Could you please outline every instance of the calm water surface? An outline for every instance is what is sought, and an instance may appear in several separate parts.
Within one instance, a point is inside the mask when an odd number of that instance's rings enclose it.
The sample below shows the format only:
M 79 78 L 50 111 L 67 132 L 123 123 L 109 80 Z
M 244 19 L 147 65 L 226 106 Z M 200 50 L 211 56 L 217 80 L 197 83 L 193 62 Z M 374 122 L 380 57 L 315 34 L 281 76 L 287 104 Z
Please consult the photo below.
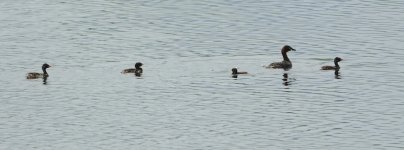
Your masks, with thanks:
M 261 150 L 274 149 L 285 150 L 364 149 L 396 150 L 404 149 L 404 60 L 404 2 L 400 0 L 376 1 L 365 0 L 301 1 L 264 1 L 212 0 L 190 1 L 175 0 L 159 1 L 90 0 L 86 1 L 38 0 L 25 1 L 19 0 L 1 0 L 0 5 L 0 116 L 0 149 L 17 150 L 26 149 L 151 149 L 204 149 L 239 150 L 252 149 Z M 280 49 L 287 43 L 298 51 L 288 53 L 294 65 L 290 71 L 262 68 L 271 62 L 281 60 Z M 26 80 L 25 73 L 39 70 L 44 61 L 54 66 L 48 70 L 50 76 L 44 85 L 42 79 Z M 142 77 L 119 74 L 123 69 L 133 67 L 137 61 L 143 62 L 144 73 Z M 331 65 L 335 56 L 342 57 L 340 76 L 335 76 L 333 71 L 320 71 L 321 65 Z M 232 78 L 230 74 L 232 66 L 251 74 Z

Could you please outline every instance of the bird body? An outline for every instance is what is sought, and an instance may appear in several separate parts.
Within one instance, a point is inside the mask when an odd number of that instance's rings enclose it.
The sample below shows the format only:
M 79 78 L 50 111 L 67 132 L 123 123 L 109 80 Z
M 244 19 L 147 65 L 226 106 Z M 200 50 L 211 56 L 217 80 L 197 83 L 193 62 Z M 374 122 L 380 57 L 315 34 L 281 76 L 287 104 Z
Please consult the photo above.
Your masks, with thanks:
M 144 71 L 142 69 L 130 68 L 129 69 L 125 69 L 121 72 L 124 73 L 141 73 Z

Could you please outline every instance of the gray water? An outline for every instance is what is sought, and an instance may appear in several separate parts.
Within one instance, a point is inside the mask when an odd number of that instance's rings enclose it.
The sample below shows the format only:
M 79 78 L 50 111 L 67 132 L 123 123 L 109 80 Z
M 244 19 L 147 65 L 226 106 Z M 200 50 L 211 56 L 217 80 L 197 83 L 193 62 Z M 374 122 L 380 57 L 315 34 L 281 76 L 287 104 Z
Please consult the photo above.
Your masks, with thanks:
M 72 0 L 68 1 L 54 0 L 1 0 L 0 8 L 0 148 L 9 150 L 48 149 L 136 149 L 149 150 L 166 149 L 265 150 L 269 149 L 284 150 L 318 150 L 331 149 L 335 150 L 404 149 L 404 47 L 404 2 L 400 0 L 374 1 L 369 0 L 297 1 L 274 1 L 205 0 L 195 1 L 171 0 L 164 1 L 146 0 L 129 1 L 125 0 Z M 294 65 L 291 70 L 267 69 L 262 66 L 282 59 L 280 50 L 286 43 L 298 51 L 288 53 Z M 44 84 L 43 79 L 29 80 L 25 79 L 26 72 L 41 72 L 41 65 L 46 62 L 53 66 L 47 70 L 50 76 Z M 335 76 L 333 71 L 320 71 L 322 65 L 331 65 L 335 56 L 342 57 L 340 76 Z M 138 60 L 143 63 L 144 73 L 140 78 L 130 74 L 124 75 L 119 73 L 124 69 L 133 67 Z M 233 79 L 230 74 L 233 66 L 250 73 Z

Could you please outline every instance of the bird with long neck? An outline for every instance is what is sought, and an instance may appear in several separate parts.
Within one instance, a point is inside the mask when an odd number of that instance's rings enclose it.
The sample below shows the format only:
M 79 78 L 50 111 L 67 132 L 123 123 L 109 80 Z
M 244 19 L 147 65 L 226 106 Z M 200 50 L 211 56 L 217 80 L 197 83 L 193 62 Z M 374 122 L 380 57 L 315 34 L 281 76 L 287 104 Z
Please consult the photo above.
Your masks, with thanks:
M 288 45 L 286 45 L 281 49 L 281 53 L 283 57 L 283 61 L 281 62 L 276 62 L 272 63 L 268 66 L 266 67 L 269 68 L 275 68 L 275 69 L 279 68 L 288 69 L 292 67 L 292 63 L 288 57 L 287 54 L 287 52 L 292 51 L 296 51 L 295 49 Z

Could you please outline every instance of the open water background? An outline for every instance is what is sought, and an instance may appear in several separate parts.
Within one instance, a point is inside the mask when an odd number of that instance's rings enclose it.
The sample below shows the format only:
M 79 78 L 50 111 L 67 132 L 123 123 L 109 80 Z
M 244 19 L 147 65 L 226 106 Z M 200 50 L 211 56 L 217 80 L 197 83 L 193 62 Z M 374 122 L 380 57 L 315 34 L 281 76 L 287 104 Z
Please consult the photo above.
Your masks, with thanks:
M 203 149 L 240 150 L 250 149 L 259 150 L 273 149 L 286 150 L 322 150 L 326 149 L 343 150 L 399 150 L 404 149 L 404 9 L 404 1 L 398 0 L 377 1 L 373 0 L 335 0 L 325 1 L 311 0 L 297 1 L 293 0 L 283 1 L 199 0 L 69 0 L 1 0 L 0 8 L 0 149 L 15 150 L 26 149 L 67 149 L 139 149 L 146 150 L 169 149 L 199 150 Z M 288 53 L 294 65 L 290 71 L 266 69 L 262 66 L 282 59 L 280 50 L 286 43 L 298 51 Z M 42 79 L 32 80 L 25 79 L 25 74 L 32 71 L 40 72 L 45 61 L 54 67 L 48 69 L 50 76 L 44 85 Z M 320 71 L 321 65 L 331 65 L 335 56 L 342 57 L 340 76 L 336 77 L 333 71 Z M 144 73 L 141 77 L 119 74 L 124 69 L 132 67 L 139 61 L 143 63 Z M 240 71 L 247 71 L 251 74 L 231 78 L 231 67 L 238 67 Z M 285 80 L 283 74 L 289 75 Z

